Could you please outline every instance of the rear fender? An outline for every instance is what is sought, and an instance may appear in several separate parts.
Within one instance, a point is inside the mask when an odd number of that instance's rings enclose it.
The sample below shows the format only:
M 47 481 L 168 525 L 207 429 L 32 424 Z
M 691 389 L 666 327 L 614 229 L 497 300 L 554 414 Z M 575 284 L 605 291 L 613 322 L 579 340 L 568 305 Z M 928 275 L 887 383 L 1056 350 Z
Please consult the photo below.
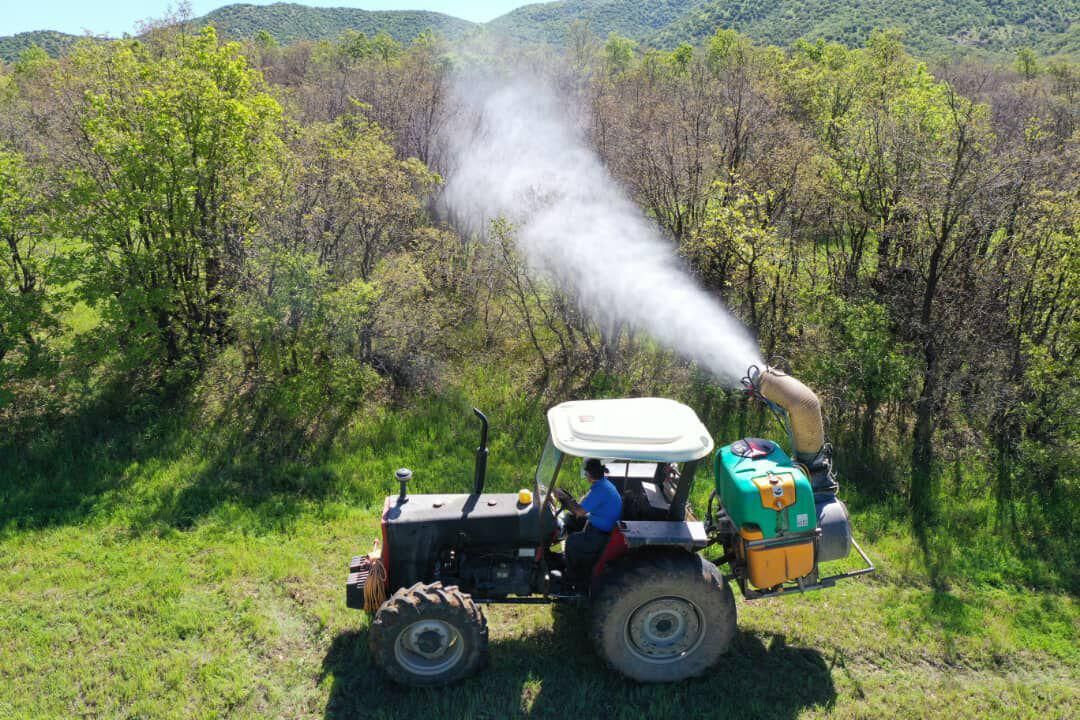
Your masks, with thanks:
M 708 538 L 703 525 L 700 521 L 619 521 L 613 530 L 609 540 L 593 569 L 592 582 L 595 588 L 605 570 L 610 564 L 632 552 L 636 553 L 669 550 L 678 550 L 692 553 L 701 550 L 709 544 Z

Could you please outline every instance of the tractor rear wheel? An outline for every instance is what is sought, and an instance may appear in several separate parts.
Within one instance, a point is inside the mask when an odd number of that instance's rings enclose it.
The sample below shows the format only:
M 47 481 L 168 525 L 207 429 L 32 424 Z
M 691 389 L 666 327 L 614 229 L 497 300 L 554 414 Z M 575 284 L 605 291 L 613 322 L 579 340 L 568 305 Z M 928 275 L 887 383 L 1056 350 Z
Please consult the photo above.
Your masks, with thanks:
M 444 587 L 438 582 L 431 584 L 417 583 L 410 587 L 400 589 L 381 605 L 372 623 L 370 631 L 370 646 L 375 662 L 382 667 L 393 680 L 403 685 L 426 686 L 447 684 L 472 674 L 486 662 L 488 649 L 488 634 L 486 620 L 481 610 L 466 593 L 461 592 L 456 586 Z
M 682 551 L 626 558 L 605 580 L 593 597 L 592 636 L 597 652 L 610 666 L 630 678 L 643 682 L 673 682 L 701 675 L 730 647 L 736 633 L 736 609 L 733 594 L 716 566 L 695 554 Z

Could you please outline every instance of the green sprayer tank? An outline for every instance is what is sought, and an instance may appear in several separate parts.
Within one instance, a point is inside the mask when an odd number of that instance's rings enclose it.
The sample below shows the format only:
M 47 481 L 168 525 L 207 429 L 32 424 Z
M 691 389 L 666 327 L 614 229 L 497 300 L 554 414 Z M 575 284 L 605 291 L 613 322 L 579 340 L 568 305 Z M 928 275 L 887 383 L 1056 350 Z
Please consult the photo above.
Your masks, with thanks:
M 817 526 L 814 492 L 806 475 L 776 443 L 764 439 L 748 438 L 723 447 L 715 455 L 716 490 L 722 505 L 738 529 L 757 527 L 765 539 L 791 534 L 812 533 Z

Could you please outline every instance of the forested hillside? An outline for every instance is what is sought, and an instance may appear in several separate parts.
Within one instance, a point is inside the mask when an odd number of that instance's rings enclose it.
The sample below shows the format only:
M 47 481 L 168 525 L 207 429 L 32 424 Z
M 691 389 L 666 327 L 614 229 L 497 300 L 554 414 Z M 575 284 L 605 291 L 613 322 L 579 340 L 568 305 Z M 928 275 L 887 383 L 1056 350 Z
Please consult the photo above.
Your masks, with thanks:
M 498 33 L 505 33 L 515 38 L 535 42 L 545 42 L 561 45 L 566 43 L 571 26 L 577 23 L 585 25 L 593 34 L 604 37 L 613 32 L 636 39 L 644 39 L 683 17 L 703 4 L 703 0 L 662 0 L 644 3 L 631 0 L 560 0 L 562 1 L 525 5 L 491 21 L 485 26 Z
M 904 31 L 905 43 L 919 55 L 955 54 L 967 51 L 1012 52 L 1024 47 L 1033 48 L 1044 54 L 1075 54 L 1080 52 L 1080 4 L 1074 0 L 1041 0 L 1035 3 L 1016 0 L 952 0 L 948 2 L 922 2 L 914 0 L 712 0 L 690 10 L 651 39 L 661 46 L 671 47 L 685 40 L 700 41 L 720 28 L 732 28 L 766 43 L 786 45 L 800 38 L 830 40 L 853 46 L 864 44 L 874 28 L 896 28 Z
M 14 35 L 0 37 L 0 61 L 14 62 L 22 52 L 36 46 L 42 49 L 51 56 L 55 57 L 66 51 L 79 40 L 79 36 L 47 30 L 19 33 Z
M 226 5 L 192 21 L 195 26 L 213 23 L 225 37 L 243 39 L 265 32 L 279 43 L 337 38 L 347 30 L 372 35 L 383 32 L 400 42 L 410 42 L 423 31 L 432 31 L 453 40 L 480 29 L 495 37 L 508 37 L 518 41 L 566 45 L 574 26 L 603 38 L 613 32 L 647 45 L 671 49 L 682 42 L 699 43 L 719 29 L 734 29 L 762 43 L 786 46 L 801 38 L 840 42 L 852 48 L 864 44 L 874 28 L 902 29 L 906 46 L 918 56 L 1012 54 L 1025 47 L 1044 55 L 1075 55 L 1080 52 L 1080 4 L 1075 0 L 960 0 L 940 3 L 909 0 L 671 0 L 640 2 L 629 0 L 561 0 L 522 6 L 487 23 L 478 24 L 439 13 L 424 11 L 369 11 L 352 8 L 323 8 L 290 3 Z M 0 59 L 13 62 L 21 50 L 35 43 L 54 56 L 68 48 L 77 37 L 48 31 L 0 37 Z
M 337 39 L 348 31 L 370 35 L 383 33 L 400 42 L 409 43 L 423 32 L 433 32 L 447 39 L 457 39 L 476 27 L 472 22 L 440 13 L 427 11 L 369 11 L 357 8 L 328 8 L 289 3 L 274 3 L 269 5 L 234 4 L 218 8 L 203 16 L 187 20 L 195 27 L 213 24 L 223 37 L 239 39 L 252 38 L 263 33 L 277 43 L 286 44 L 301 40 Z M 54 58 L 67 50 L 81 37 L 47 30 L 0 37 L 0 61 L 15 62 L 23 50 L 37 45 Z
M 565 44 L 568 30 L 574 22 L 584 22 L 593 33 L 604 36 L 613 31 L 641 42 L 671 49 L 682 41 L 699 42 L 721 29 L 734 29 L 765 44 L 788 45 L 800 38 L 841 42 L 851 47 L 863 45 L 874 28 L 896 28 L 904 31 L 906 46 L 919 55 L 938 55 L 969 51 L 1012 52 L 1027 46 L 1045 54 L 1080 52 L 1080 7 L 1075 0 L 1041 0 L 1034 2 L 987 0 L 961 0 L 945 3 L 874 0 L 681 0 L 655 3 L 637 3 L 620 0 L 568 0 L 524 6 L 490 22 L 488 26 L 526 40 Z
M 410 42 L 425 31 L 431 31 L 449 39 L 457 39 L 475 26 L 471 22 L 439 13 L 427 11 L 369 11 L 356 8 L 327 8 L 288 3 L 276 3 L 269 5 L 237 4 L 224 6 L 194 20 L 193 24 L 197 26 L 212 24 L 225 36 L 235 38 L 251 38 L 261 32 L 267 33 L 279 43 L 289 43 L 300 40 L 336 39 L 348 30 L 373 35 L 383 32 L 400 42 Z
M 607 717 L 1065 717 L 1078 702 L 1080 557 L 1075 547 L 1080 509 L 1080 69 L 1023 52 L 1010 63 L 918 62 L 894 32 L 873 31 L 859 48 L 818 41 L 770 47 L 729 29 L 646 52 L 628 38 L 578 32 L 565 54 L 530 47 L 464 48 L 427 33 L 405 44 L 371 33 L 280 45 L 259 37 L 228 43 L 213 27 L 158 25 L 138 39 L 81 43 L 59 59 L 34 51 L 0 68 L 0 717 L 561 717 L 584 711 Z M 511 212 L 471 225 L 446 202 L 475 93 L 494 80 L 546 88 L 597 171 L 586 179 L 615 186 L 590 213 L 559 219 L 591 228 L 611 203 L 641 219 L 693 282 L 735 315 L 768 360 L 788 367 L 820 395 L 843 498 L 878 572 L 828 592 L 739 603 L 739 632 L 730 653 L 702 678 L 674 685 L 637 685 L 614 675 L 588 649 L 586 624 L 573 609 L 490 608 L 491 669 L 472 680 L 433 692 L 393 688 L 371 663 L 367 618 L 345 608 L 342 587 L 348 559 L 377 539 L 383 497 L 398 492 L 394 469 L 413 468 L 412 492 L 451 493 L 469 489 L 476 442 L 471 409 L 480 406 L 492 420 L 489 489 L 512 493 L 529 481 L 546 436 L 545 410 L 566 399 L 635 396 L 673 397 L 693 406 L 718 444 L 753 435 L 788 441 L 769 413 L 684 351 L 587 303 L 588 289 L 531 262 L 521 226 Z M 619 275 L 602 258 L 575 278 L 639 288 L 641 305 L 673 290 Z M 527 180 L 536 170 L 507 152 L 488 171 Z M 702 467 L 689 502 L 703 518 L 714 478 Z M 536 192 L 517 201 L 540 209 L 560 198 Z

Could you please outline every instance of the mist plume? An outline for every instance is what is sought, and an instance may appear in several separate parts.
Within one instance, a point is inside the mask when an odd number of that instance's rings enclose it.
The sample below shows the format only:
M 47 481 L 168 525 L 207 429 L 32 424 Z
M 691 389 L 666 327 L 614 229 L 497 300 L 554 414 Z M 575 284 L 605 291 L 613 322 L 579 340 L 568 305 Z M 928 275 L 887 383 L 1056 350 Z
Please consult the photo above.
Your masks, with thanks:
M 757 348 L 745 328 L 691 277 L 671 245 L 611 176 L 573 119 L 573 108 L 544 85 L 528 82 L 479 83 L 475 80 L 459 93 L 467 112 L 448 134 L 449 170 L 443 201 L 448 212 L 474 231 L 482 232 L 494 217 L 503 217 L 515 225 L 517 243 L 532 271 L 548 274 L 558 285 L 569 288 L 579 300 L 583 311 L 602 324 L 624 323 L 644 331 L 660 343 L 712 372 L 722 382 L 734 385 L 752 363 L 762 365 Z

